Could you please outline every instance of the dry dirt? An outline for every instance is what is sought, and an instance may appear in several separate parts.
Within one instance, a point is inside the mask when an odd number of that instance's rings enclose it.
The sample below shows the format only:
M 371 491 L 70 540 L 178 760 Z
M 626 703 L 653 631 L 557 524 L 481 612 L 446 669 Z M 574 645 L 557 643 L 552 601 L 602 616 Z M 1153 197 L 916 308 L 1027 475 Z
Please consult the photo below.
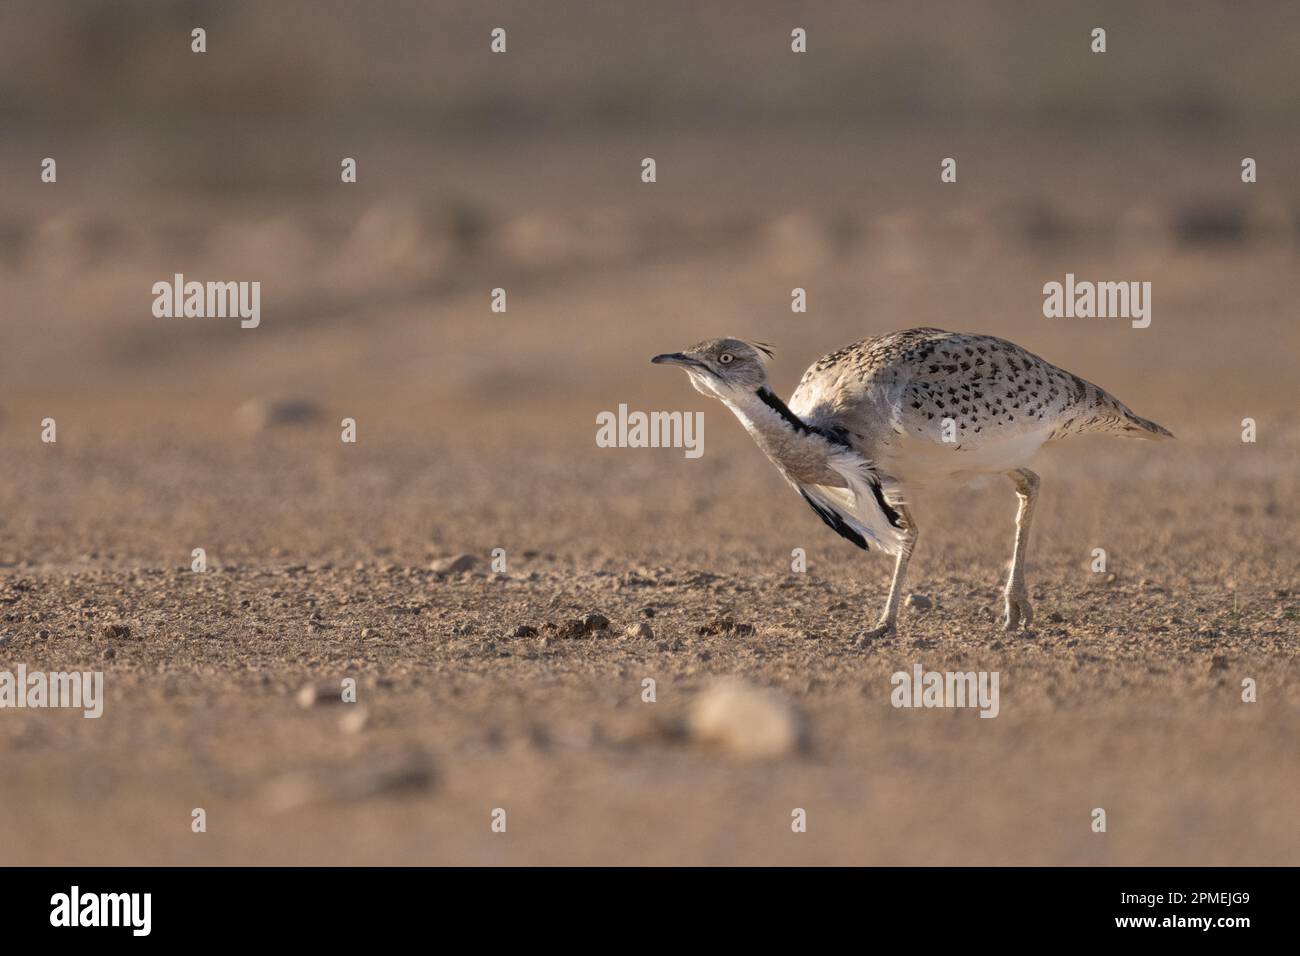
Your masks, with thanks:
M 934 199 L 931 172 L 907 174 L 918 139 L 744 147 L 748 165 L 723 177 L 717 159 L 738 149 L 700 137 L 675 143 L 673 172 L 654 199 L 616 181 L 638 144 L 530 145 L 527 181 L 511 178 L 511 159 L 442 152 L 433 193 L 370 186 L 346 199 L 182 200 L 69 186 L 53 210 L 23 199 L 3 264 L 6 310 L 0 377 L 0 668 L 103 670 L 107 699 L 102 719 L 34 709 L 0 711 L 0 859 L 11 864 L 385 863 L 1300 864 L 1297 465 L 1295 303 L 1300 297 L 1291 205 L 1261 187 L 1247 232 L 1210 245 L 1171 229 L 1183 199 L 1219 174 L 1211 147 L 1164 152 L 1052 141 L 1005 157 L 990 192 L 964 181 L 956 204 Z M 883 603 L 890 565 L 835 538 L 788 489 L 731 417 L 648 357 L 723 333 L 775 344 L 774 386 L 785 395 L 815 357 L 862 336 L 917 324 L 1001 334 L 1105 387 L 1179 436 L 1172 444 L 1083 437 L 1047 450 L 1029 567 L 1037 618 L 1031 633 L 1004 635 L 995 622 L 1016 504 L 1008 482 L 917 503 L 921 538 L 909 585 L 934 607 L 904 611 L 898 638 L 854 648 Z M 777 756 L 746 756 L 692 735 L 687 715 L 712 680 L 734 676 L 771 690 L 803 728 L 803 744 Z M 200 278 L 260 278 L 265 287 L 261 328 L 150 317 L 150 284 L 179 270 Z M 1065 275 L 1153 282 L 1154 324 L 1043 319 L 1041 285 Z M 705 454 L 595 447 L 595 414 L 618 407 L 705 411 Z M 891 708 L 891 673 L 923 668 L 1000 672 L 1001 714 Z M 244 404 L 307 402 L 318 416 L 250 430 Z M 431 563 L 464 552 L 478 559 L 471 570 L 438 574 Z M 327 702 L 344 677 L 357 680 L 358 704 Z M 488 312 L 488 289 L 508 286 L 509 312 Z M 810 314 L 789 313 L 793 285 L 809 289 Z M 357 444 L 339 442 L 342 417 L 357 419 Z M 57 419 L 57 444 L 39 441 L 44 417 Z M 807 550 L 807 574 L 791 573 L 791 549 Z M 1242 679 L 1258 682 L 1258 703 L 1241 703 Z M 791 809 L 807 810 L 807 833 L 791 832 Z M 195 547 L 206 549 L 210 571 L 189 570 Z M 1090 832 L 1095 807 L 1108 811 L 1108 832 Z M 1258 442 L 1240 441 L 1244 417 L 1258 422 Z M 1093 548 L 1106 549 L 1108 573 L 1090 570 Z M 493 808 L 506 809 L 507 833 L 491 832 Z M 1052 185 L 1071 155 L 1070 192 Z M 589 613 L 609 619 L 604 630 L 574 624 Z M 641 701 L 643 679 L 656 681 L 656 703 Z M 418 147 L 392 169 L 419 168 Z M 208 832 L 190 832 L 200 806 Z

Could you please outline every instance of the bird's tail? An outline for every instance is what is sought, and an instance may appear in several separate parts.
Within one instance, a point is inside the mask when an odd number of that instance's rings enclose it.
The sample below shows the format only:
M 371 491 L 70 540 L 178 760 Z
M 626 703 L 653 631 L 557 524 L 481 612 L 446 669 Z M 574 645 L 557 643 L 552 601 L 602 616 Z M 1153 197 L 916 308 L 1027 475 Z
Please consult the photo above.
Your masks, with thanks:
M 1138 415 L 1113 396 L 1103 393 L 1104 410 L 1089 423 L 1090 430 L 1124 435 L 1149 440 L 1167 440 L 1175 437 L 1169 430 L 1154 422 Z
M 1127 433 L 1139 438 L 1158 440 L 1163 440 L 1176 438 L 1172 432 L 1157 423 L 1139 416 L 1126 409 L 1125 422 L 1121 428 L 1122 432 Z

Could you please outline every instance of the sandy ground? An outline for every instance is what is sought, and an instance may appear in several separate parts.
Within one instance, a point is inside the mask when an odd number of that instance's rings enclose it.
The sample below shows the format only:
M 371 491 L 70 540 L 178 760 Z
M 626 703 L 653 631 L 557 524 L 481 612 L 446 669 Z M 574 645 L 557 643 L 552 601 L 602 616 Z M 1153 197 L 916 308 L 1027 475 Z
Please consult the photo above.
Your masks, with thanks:
M 612 173 L 642 155 L 638 143 L 531 147 L 529 178 L 510 177 L 511 161 L 445 153 L 434 187 L 367 191 L 341 199 L 182 199 L 69 188 L 53 210 L 16 198 L 7 211 L 5 339 L 0 354 L 0 668 L 103 670 L 107 699 L 102 719 L 32 709 L 0 711 L 0 855 L 6 863 L 374 863 L 1298 864 L 1299 547 L 1294 304 L 1300 296 L 1292 205 L 1264 189 L 1241 205 L 1211 148 L 1118 151 L 1051 140 L 989 168 L 996 186 L 935 200 L 931 172 L 905 177 L 916 138 L 753 147 L 734 177 L 716 173 L 722 146 L 698 136 L 673 142 L 678 168 L 652 197 Z M 722 333 L 775 344 L 774 386 L 786 395 L 811 360 L 856 338 L 917 324 L 1002 334 L 1108 389 L 1179 436 L 1165 445 L 1088 436 L 1048 450 L 1029 566 L 1037 617 L 1031 633 L 1004 635 L 995 622 L 1016 504 L 1008 483 L 917 502 L 921 536 L 908 590 L 931 598 L 931 610 L 905 609 L 898 638 L 853 647 L 884 601 L 890 565 L 832 536 L 788 489 L 730 415 L 647 358 Z M 687 718 L 712 681 L 732 675 L 770 691 L 803 727 L 803 744 L 765 758 L 697 738 Z M 261 328 L 150 317 L 148 286 L 178 270 L 200 278 L 261 278 L 265 287 Z M 1043 319 L 1041 285 L 1065 275 L 1153 282 L 1154 324 Z M 1000 672 L 1001 714 L 891 708 L 890 674 L 913 668 Z M 706 453 L 596 447 L 595 414 L 622 403 L 634 409 L 703 410 Z M 1189 196 L 1229 197 L 1225 241 L 1177 230 Z M 249 428 L 247 410 L 282 399 L 307 401 L 319 415 L 297 423 Z M 1068 194 L 1050 184 L 1064 155 L 1079 157 Z M 478 559 L 469 571 L 438 573 L 431 564 L 462 552 Z M 357 680 L 358 704 L 324 702 L 344 677 Z M 509 312 L 488 312 L 488 289 L 508 287 Z M 809 314 L 788 311 L 794 285 L 809 289 Z M 573 164 L 578 155 L 602 157 L 587 182 Z M 358 443 L 338 441 L 343 416 L 357 419 Z M 42 418 L 57 419 L 57 444 L 40 443 Z M 594 632 L 572 624 L 593 612 L 611 623 Z M 189 570 L 194 547 L 206 548 L 210 571 Z M 807 573 L 791 573 L 791 549 L 806 549 Z M 1258 703 L 1241 703 L 1242 679 L 1257 681 Z M 1107 550 L 1108 573 L 1090 570 L 1093 548 Z M 1095 807 L 1107 809 L 1107 833 L 1090 832 Z M 1258 442 L 1240 441 L 1244 417 L 1258 422 Z M 791 832 L 792 809 L 807 810 L 807 833 Z M 493 808 L 507 811 L 507 833 L 491 832 Z M 196 807 L 207 811 L 207 833 L 190 832 Z M 418 168 L 421 145 L 392 169 Z

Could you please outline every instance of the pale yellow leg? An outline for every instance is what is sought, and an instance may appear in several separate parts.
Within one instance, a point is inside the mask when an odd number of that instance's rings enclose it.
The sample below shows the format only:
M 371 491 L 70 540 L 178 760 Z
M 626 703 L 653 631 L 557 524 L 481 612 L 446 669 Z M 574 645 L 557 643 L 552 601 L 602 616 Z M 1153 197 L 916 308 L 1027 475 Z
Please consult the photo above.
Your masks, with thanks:
M 905 506 L 898 507 L 904 526 L 904 541 L 897 558 L 890 590 L 882 617 L 876 627 L 859 635 L 856 642 L 860 645 L 896 633 L 896 625 L 907 568 L 918 536 L 915 524 Z
M 1030 531 L 1040 480 L 1034 472 L 1023 468 L 1007 473 L 1016 488 L 1019 504 L 1016 521 L 1015 542 L 1010 572 L 1005 591 L 1005 615 L 1003 625 L 1005 630 L 1014 630 L 1020 627 L 1028 628 L 1032 621 L 1032 611 L 1024 578 L 1024 565 Z

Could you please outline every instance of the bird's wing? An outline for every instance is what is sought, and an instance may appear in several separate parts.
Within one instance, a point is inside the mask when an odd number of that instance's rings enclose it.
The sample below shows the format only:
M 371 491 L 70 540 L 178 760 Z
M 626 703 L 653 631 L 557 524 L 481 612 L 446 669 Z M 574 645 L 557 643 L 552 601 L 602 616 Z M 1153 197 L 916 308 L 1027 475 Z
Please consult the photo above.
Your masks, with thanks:
M 855 451 L 846 447 L 833 453 L 828 461 L 828 466 L 845 481 L 844 487 L 799 482 L 792 479 L 791 483 L 823 521 L 839 534 L 865 550 L 872 545 L 889 554 L 898 554 L 904 541 L 902 516 L 893 506 L 902 502 L 898 487 L 887 486 L 868 461 Z

